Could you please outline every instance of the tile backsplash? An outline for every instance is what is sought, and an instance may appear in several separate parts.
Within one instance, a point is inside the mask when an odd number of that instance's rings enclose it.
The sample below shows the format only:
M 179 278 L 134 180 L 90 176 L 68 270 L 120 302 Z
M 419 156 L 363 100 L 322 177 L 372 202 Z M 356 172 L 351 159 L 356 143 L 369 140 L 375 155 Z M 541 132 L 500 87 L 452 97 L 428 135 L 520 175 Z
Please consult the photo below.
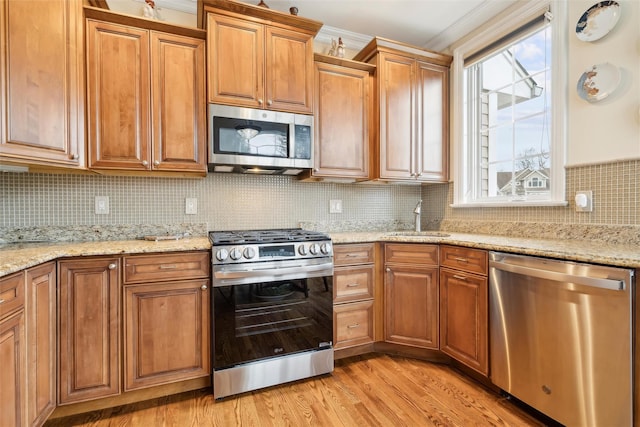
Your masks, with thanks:
M 203 179 L 98 176 L 94 175 L 10 173 L 1 173 L 0 178 L 0 228 L 23 228 L 49 226 L 67 227 L 86 226 L 114 226 L 144 224 L 205 224 L 206 229 L 245 229 L 297 227 L 302 222 L 321 223 L 332 229 L 332 224 L 346 223 L 356 225 L 361 222 L 412 222 L 414 205 L 420 197 L 420 185 L 380 185 L 303 182 L 289 176 L 264 176 L 225 174 L 210 174 Z M 97 215 L 94 208 L 95 196 L 109 196 L 109 215 Z M 185 215 L 185 198 L 197 198 L 197 215 Z M 328 213 L 330 199 L 343 200 L 343 214 Z
M 443 221 L 474 221 L 550 223 L 596 225 L 625 225 L 640 226 L 640 160 L 633 160 L 610 163 L 566 168 L 566 197 L 569 204 L 565 207 L 524 207 L 502 208 L 454 208 L 450 206 L 453 200 L 453 184 L 437 186 L 423 186 L 421 197 L 429 203 L 423 204 L 423 212 L 429 222 L 436 223 Z M 576 212 L 574 198 L 576 191 L 592 190 L 594 207 L 593 212 Z

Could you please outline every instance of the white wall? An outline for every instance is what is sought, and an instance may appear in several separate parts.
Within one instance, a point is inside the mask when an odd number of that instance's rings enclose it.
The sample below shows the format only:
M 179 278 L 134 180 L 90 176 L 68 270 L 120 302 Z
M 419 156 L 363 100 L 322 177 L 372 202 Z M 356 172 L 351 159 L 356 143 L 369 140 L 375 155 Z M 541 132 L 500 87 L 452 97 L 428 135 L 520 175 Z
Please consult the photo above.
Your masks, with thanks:
M 594 0 L 570 0 L 568 4 L 569 34 L 568 99 L 568 142 L 566 162 L 567 166 L 608 162 L 619 160 L 640 158 L 640 0 L 618 0 L 621 6 L 621 16 L 615 28 L 602 39 L 592 42 L 585 42 L 578 39 L 574 32 L 577 21 L 584 12 L 594 4 Z M 597 103 L 590 103 L 581 99 L 576 90 L 578 80 L 584 71 L 594 65 L 608 62 L 620 68 L 622 77 L 620 86 L 611 96 Z

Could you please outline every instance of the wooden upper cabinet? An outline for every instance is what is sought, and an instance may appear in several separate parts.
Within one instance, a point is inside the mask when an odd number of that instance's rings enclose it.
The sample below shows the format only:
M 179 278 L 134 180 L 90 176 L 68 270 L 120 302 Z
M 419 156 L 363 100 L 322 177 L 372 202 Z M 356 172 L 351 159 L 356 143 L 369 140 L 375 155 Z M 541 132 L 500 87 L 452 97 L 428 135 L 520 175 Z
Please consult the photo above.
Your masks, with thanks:
M 145 29 L 140 19 L 117 16 L 119 23 L 108 22 L 103 19 L 117 19 L 105 12 L 87 9 L 88 16 L 99 15 L 102 20 L 87 18 L 87 94 L 89 138 L 89 168 L 99 170 L 160 171 L 206 174 L 205 48 L 204 33 L 199 34 L 202 38 Z M 173 29 L 165 24 L 167 31 Z
M 376 65 L 375 88 L 377 101 L 375 115 L 379 127 L 372 151 L 380 153 L 373 159 L 372 178 L 383 180 L 408 180 L 422 182 L 444 182 L 448 181 L 449 123 L 449 81 L 448 74 L 452 57 L 396 42 L 376 37 L 355 56 L 355 60 L 366 61 Z
M 313 107 L 313 38 L 322 25 L 317 22 L 246 4 L 214 0 L 205 0 L 208 53 L 208 102 L 214 103 L 310 114 Z
M 314 114 L 315 118 L 314 167 L 310 173 L 313 178 L 349 178 L 357 180 L 365 180 L 369 178 L 369 158 L 371 105 L 371 73 L 375 68 L 369 64 L 315 54 L 315 81 Z
M 85 167 L 84 134 L 84 91 L 82 5 L 82 0 L 52 0 L 35 3 L 22 0 L 0 0 L 0 161 L 7 161 L 12 163 L 81 168 Z

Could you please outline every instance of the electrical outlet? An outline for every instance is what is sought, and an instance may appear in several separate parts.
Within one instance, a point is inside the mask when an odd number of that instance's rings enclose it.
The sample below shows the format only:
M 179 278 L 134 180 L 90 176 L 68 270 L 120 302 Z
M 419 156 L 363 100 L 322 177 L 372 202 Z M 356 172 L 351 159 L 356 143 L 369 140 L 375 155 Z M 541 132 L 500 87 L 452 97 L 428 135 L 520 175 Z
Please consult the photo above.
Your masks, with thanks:
M 577 191 L 575 198 L 575 210 L 578 212 L 593 212 L 593 192 L 590 190 L 587 191 Z
M 189 215 L 193 215 L 197 214 L 197 198 L 186 198 L 185 201 L 185 214 Z
M 95 196 L 95 214 L 100 215 L 108 215 L 109 213 L 109 197 L 107 196 Z
M 342 200 L 338 199 L 333 199 L 331 200 L 330 201 L 330 213 L 342 213 L 343 209 Z

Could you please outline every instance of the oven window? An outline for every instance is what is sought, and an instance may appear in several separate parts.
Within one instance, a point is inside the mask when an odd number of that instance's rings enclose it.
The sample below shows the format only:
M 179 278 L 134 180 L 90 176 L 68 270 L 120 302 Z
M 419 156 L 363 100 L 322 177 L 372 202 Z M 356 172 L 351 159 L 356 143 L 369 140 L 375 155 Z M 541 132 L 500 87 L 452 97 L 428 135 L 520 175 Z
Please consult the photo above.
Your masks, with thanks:
M 289 138 L 289 128 L 288 124 L 239 119 L 235 119 L 220 117 L 214 117 L 213 123 L 215 154 L 239 154 L 268 157 L 289 158 L 288 142 Z
M 332 290 L 332 277 L 325 277 L 271 282 L 254 284 L 214 287 L 213 299 L 214 335 L 214 369 L 228 368 L 242 363 L 314 349 L 325 348 L 331 345 L 333 333 Z

